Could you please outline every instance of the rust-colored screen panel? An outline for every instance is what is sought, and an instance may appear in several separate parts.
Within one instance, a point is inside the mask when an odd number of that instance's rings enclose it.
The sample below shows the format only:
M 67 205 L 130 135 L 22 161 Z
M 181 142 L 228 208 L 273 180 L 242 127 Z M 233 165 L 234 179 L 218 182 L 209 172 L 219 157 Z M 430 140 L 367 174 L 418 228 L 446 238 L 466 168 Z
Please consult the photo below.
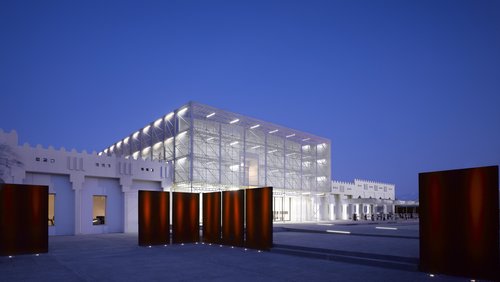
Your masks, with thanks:
M 203 241 L 210 243 L 220 243 L 221 237 L 221 192 L 214 192 L 212 193 L 203 193 Z
M 7 184 L 0 184 L 0 255 L 32 254 L 33 253 L 44 253 L 48 252 L 48 186 Z
M 272 187 L 263 187 L 265 188 L 247 189 L 246 192 L 246 233 L 245 246 L 256 249 L 269 250 L 272 248 L 273 241 L 272 222 Z
M 499 197 L 498 166 L 485 167 L 424 173 L 419 173 L 420 253 L 420 271 L 462 276 L 473 278 L 498 280 L 499 258 Z
M 170 217 L 169 200 L 169 192 L 155 191 L 143 191 L 139 191 L 138 206 L 139 235 L 138 237 L 139 245 L 143 246 L 148 245 L 162 245 L 170 243 L 170 230 L 169 221 Z
M 173 192 L 173 218 L 172 235 L 173 243 L 182 243 L 199 242 L 199 194 L 195 193 L 189 193 Z
M 222 192 L 223 207 L 222 210 L 223 215 L 222 218 L 222 240 L 223 244 L 234 246 L 243 246 L 244 238 L 244 190 L 239 190 L 237 191 L 226 191 Z

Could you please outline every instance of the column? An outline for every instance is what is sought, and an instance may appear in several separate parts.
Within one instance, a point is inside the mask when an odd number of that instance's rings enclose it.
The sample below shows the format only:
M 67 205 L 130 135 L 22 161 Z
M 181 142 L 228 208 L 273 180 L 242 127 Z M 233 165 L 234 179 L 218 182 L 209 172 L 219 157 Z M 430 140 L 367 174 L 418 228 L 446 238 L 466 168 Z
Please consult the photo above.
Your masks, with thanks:
M 138 191 L 133 191 L 130 187 L 122 186 L 122 191 L 124 194 L 124 233 L 133 233 L 138 232 Z
M 74 190 L 75 204 L 75 229 L 74 233 L 75 235 L 82 234 L 82 223 L 81 219 L 82 207 L 82 192 L 84 180 L 84 176 L 83 175 L 79 175 L 71 174 L 70 177 L 70 181 L 72 184 L 72 189 Z

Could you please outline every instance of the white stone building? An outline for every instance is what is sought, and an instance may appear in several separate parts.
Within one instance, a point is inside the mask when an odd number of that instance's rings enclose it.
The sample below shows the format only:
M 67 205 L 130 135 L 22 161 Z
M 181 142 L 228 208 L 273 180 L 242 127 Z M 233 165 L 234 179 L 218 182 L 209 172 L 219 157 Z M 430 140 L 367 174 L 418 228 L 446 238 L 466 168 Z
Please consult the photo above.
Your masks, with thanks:
M 7 183 L 49 185 L 49 235 L 57 235 L 126 232 L 137 232 L 137 218 L 138 190 L 183 191 L 198 193 L 265 186 L 272 186 L 274 191 L 273 200 L 274 220 L 295 222 L 352 219 L 354 213 L 361 214 L 392 213 L 395 190 L 395 185 L 359 180 L 349 183 L 331 181 L 331 142 L 327 139 L 260 120 L 193 102 L 189 103 L 154 121 L 98 153 L 92 152 L 47 148 L 41 146 L 19 145 L 16 131 L 5 133 L 0 130 L 0 179 Z
M 344 220 L 353 219 L 355 214 L 358 219 L 365 219 L 370 219 L 374 216 L 379 216 L 390 215 L 394 213 L 395 203 L 395 185 L 391 184 L 378 182 L 355 179 L 354 182 L 350 182 L 332 181 L 332 186 L 331 197 L 334 197 L 330 202 L 331 207 L 330 210 L 333 214 L 330 215 L 331 218 Z
M 5 183 L 47 185 L 49 189 L 49 235 L 63 235 L 126 232 L 137 232 L 138 226 L 138 217 L 137 204 L 138 190 L 165 190 L 171 186 L 171 177 L 169 177 L 169 164 L 156 161 L 134 160 L 113 156 L 100 156 L 96 153 L 78 152 L 74 150 L 67 151 L 63 148 L 57 150 L 52 147 L 44 148 L 40 145 L 33 147 L 28 144 L 18 146 L 18 137 L 16 132 L 5 133 L 0 130 L 0 143 L 10 151 L 0 155 L 0 177 Z M 104 218 L 105 222 L 98 222 L 98 218 Z

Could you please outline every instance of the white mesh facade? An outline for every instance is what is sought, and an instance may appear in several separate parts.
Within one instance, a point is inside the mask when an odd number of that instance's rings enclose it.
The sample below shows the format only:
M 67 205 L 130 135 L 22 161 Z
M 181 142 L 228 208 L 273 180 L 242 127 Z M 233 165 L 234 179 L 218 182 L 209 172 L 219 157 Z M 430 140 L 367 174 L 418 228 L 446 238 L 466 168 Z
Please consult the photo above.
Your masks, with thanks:
M 173 191 L 184 191 L 197 192 L 266 186 L 272 186 L 275 194 L 275 206 L 281 206 L 282 211 L 288 209 L 287 217 L 279 216 L 282 220 L 298 220 L 321 219 L 322 210 L 319 206 L 325 194 L 330 192 L 331 174 L 331 142 L 327 139 L 259 120 L 194 102 L 190 102 L 107 148 L 103 153 L 129 157 L 164 161 L 173 163 Z M 294 206 L 298 210 L 291 214 Z M 305 211 L 308 207 L 314 211 Z

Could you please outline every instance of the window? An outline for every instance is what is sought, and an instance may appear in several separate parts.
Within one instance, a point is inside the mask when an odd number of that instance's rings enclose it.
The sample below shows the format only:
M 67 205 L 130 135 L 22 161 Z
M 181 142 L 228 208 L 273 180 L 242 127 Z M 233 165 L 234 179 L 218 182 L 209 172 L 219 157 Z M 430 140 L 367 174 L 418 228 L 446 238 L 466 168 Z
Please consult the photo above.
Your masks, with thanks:
M 55 224 L 55 194 L 51 193 L 48 196 L 48 226 L 54 226 Z
M 105 223 L 106 209 L 106 196 L 98 195 L 94 195 L 93 198 L 93 225 L 104 225 Z

